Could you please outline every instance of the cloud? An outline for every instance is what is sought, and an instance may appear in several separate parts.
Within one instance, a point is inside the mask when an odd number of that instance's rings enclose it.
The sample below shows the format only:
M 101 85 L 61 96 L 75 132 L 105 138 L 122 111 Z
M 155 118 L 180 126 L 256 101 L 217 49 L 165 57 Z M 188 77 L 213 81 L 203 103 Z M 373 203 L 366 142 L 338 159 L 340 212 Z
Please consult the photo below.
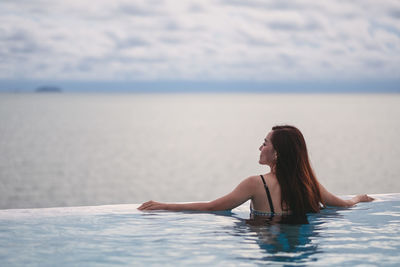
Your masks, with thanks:
M 297 23 L 294 21 L 276 21 L 268 23 L 268 27 L 273 30 L 284 31 L 313 31 L 321 29 L 321 27 L 319 24 L 310 21 L 304 24 L 305 23 Z
M 0 79 L 44 79 L 48 78 L 78 80 L 104 79 L 109 80 L 146 80 L 150 79 L 189 80 L 273 80 L 357 79 L 374 78 L 398 79 L 400 66 L 400 2 L 391 0 L 377 1 L 368 0 L 315 2 L 310 0 L 297 1 L 225 0 L 218 1 L 140 0 L 133 1 L 121 0 L 112 1 L 100 0 L 95 2 L 73 0 L 67 1 L 33 0 L 29 1 L 0 1 Z
M 240 0 L 221 0 L 220 3 L 224 5 L 227 5 L 240 7 L 257 8 L 261 8 L 271 10 L 299 10 L 304 8 L 312 2 L 302 1 L 292 1 L 286 0 L 278 1 L 274 1 L 252 0 L 242 1 Z
M 388 11 L 388 15 L 394 18 L 395 19 L 400 19 L 400 8 L 395 8 L 397 9 L 391 10 Z

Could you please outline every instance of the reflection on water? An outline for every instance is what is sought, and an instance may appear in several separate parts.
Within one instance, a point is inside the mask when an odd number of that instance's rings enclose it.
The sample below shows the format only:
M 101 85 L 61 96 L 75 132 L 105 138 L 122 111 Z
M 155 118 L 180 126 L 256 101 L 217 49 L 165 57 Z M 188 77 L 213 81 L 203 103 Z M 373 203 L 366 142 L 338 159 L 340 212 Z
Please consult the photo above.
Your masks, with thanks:
M 254 260 L 261 263 L 292 262 L 303 263 L 313 262 L 318 260 L 317 254 L 322 252 L 318 245 L 317 239 L 321 237 L 319 233 L 324 231 L 326 227 L 321 221 L 325 219 L 332 218 L 339 220 L 344 217 L 336 211 L 338 209 L 326 209 L 318 214 L 310 214 L 301 216 L 289 215 L 277 215 L 269 217 L 257 216 L 251 216 L 249 220 L 245 220 L 245 227 L 242 222 L 236 225 L 237 231 L 251 233 L 255 233 L 257 237 L 257 244 L 263 253 L 262 257 Z
M 252 216 L 251 214 L 249 219 L 244 219 L 243 212 L 241 217 L 231 211 L 217 212 L 213 212 L 214 215 L 227 218 L 226 222 L 230 222 L 229 218 L 235 218 L 233 228 L 226 227 L 228 234 L 239 237 L 240 243 L 238 246 L 250 246 L 250 244 L 256 244 L 260 249 L 261 255 L 251 254 L 247 255 L 241 251 L 232 250 L 231 253 L 236 255 L 235 259 L 249 261 L 257 264 L 278 263 L 276 262 L 286 263 L 290 262 L 305 263 L 320 261 L 317 255 L 323 252 L 318 241 L 322 238 L 320 233 L 324 233 L 327 229 L 326 221 L 342 221 L 344 216 L 340 213 L 349 209 L 326 208 L 317 214 L 310 214 L 301 216 L 297 215 L 275 215 L 270 217 L 264 216 Z
M 317 244 L 312 242 L 313 238 L 317 237 L 318 233 L 314 231 L 316 226 L 314 224 L 310 224 L 306 215 L 302 216 L 284 215 L 286 216 L 256 217 L 246 220 L 247 227 L 249 232 L 256 233 L 258 239 L 257 243 L 264 255 L 262 259 L 263 262 L 268 261 L 277 262 L 298 261 L 302 262 L 310 260 L 307 259 L 319 251 Z

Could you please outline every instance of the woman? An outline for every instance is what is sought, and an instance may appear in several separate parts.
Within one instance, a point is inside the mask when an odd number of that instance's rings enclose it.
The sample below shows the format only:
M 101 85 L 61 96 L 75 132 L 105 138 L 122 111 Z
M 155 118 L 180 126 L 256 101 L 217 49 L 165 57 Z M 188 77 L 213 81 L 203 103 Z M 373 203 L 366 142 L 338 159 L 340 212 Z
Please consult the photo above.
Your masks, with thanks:
M 252 216 L 264 216 L 294 214 L 303 215 L 310 212 L 319 212 L 322 206 L 326 205 L 331 206 L 350 207 L 360 202 L 367 202 L 374 199 L 366 195 L 358 195 L 348 200 L 344 200 L 330 193 L 318 182 L 310 165 L 305 141 L 301 132 L 294 126 L 284 125 L 286 126 L 275 126 L 268 134 L 260 148 L 260 155 L 259 164 L 270 166 L 270 172 L 264 175 L 256 176 L 252 176 L 244 180 L 230 193 L 213 201 L 207 202 L 180 204 L 172 204 L 149 201 L 142 204 L 138 209 L 141 210 L 170 210 L 177 211 L 188 210 L 207 211 L 230 210 L 240 205 L 250 199 L 251 201 L 250 207 Z

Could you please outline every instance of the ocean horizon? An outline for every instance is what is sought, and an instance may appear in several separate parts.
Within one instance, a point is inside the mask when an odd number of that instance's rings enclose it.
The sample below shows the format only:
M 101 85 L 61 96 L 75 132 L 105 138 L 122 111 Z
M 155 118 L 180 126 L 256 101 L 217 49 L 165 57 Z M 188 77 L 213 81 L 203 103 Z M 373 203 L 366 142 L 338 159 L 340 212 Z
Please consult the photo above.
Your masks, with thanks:
M 87 92 L 110 93 L 127 93 L 131 92 L 136 93 L 400 93 L 400 80 L 393 79 L 387 80 L 372 80 L 326 81 L 298 81 L 294 80 L 282 81 L 232 80 L 234 81 L 182 80 L 155 80 L 133 81 L 79 81 L 57 80 L 0 80 L 0 92 L 17 93 L 26 93 L 33 92 L 42 87 L 53 87 L 58 88 L 64 92 Z

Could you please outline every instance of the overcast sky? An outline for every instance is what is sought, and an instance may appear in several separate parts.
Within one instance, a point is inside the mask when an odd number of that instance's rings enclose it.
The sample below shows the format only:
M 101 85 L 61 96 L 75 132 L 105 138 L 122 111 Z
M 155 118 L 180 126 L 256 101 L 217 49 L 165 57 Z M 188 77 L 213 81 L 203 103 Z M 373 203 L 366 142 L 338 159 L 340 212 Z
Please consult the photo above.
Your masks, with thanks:
M 305 1 L 211 0 L 142 0 L 98 0 L 94 1 L 76 0 L 57 1 L 53 0 L 0 0 L 0 79 L 7 80 L 30 79 L 130 81 L 141 80 L 223 80 L 227 81 L 242 80 L 269 81 L 292 80 L 315 81 L 322 80 L 400 80 L 400 0 Z

